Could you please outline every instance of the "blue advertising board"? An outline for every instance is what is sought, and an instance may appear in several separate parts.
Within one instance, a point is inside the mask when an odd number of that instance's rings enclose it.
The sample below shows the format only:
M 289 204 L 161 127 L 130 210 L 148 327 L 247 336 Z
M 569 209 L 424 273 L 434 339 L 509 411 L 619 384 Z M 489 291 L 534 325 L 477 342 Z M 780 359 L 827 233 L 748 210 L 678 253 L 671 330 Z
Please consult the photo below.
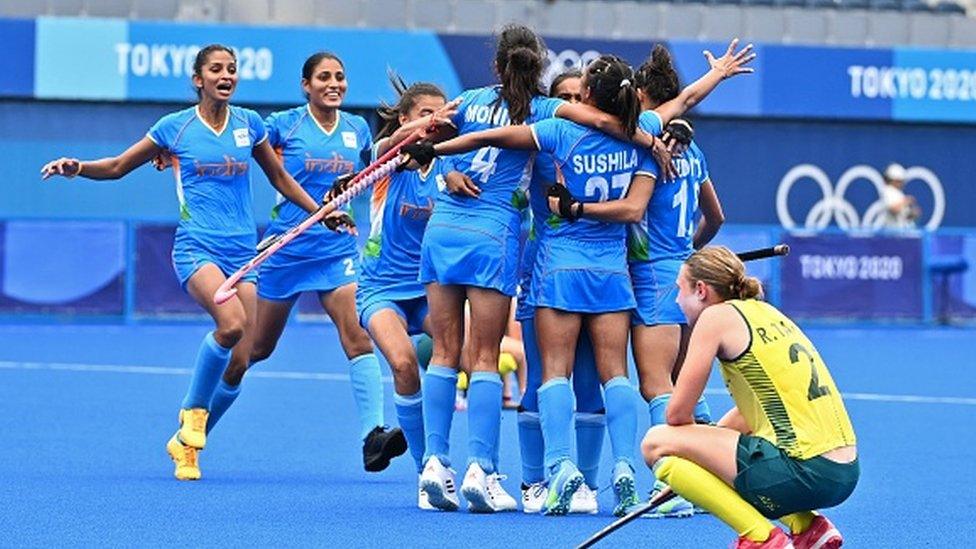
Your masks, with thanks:
M 920 238 L 886 238 L 882 237 L 852 238 L 845 235 L 821 235 L 809 237 L 789 236 L 784 241 L 791 246 L 791 254 L 781 259 L 782 310 L 794 318 L 832 317 L 846 320 L 896 318 L 919 320 L 923 318 L 922 275 L 922 242 Z
M 32 97 L 34 92 L 34 74 L 35 24 L 33 20 L 10 20 L 0 19 L 0 36 L 4 36 L 5 55 L 0 56 L 0 97 Z

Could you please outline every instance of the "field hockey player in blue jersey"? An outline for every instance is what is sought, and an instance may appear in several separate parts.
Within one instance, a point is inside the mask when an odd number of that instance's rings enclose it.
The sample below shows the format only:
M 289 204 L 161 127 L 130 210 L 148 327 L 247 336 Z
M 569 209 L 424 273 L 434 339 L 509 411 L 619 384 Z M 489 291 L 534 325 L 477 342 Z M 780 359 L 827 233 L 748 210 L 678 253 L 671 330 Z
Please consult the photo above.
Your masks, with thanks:
M 626 263 L 626 227 L 621 223 L 640 219 L 659 171 L 647 150 L 570 121 L 550 119 L 528 125 L 510 126 L 468 134 L 436 145 L 417 145 L 417 157 L 434 154 L 455 154 L 487 146 L 550 152 L 560 184 L 549 187 L 563 193 L 558 209 L 563 219 L 552 215 L 540 235 L 529 301 L 535 308 L 535 329 L 543 366 L 542 385 L 538 391 L 541 426 L 545 442 L 545 464 L 549 487 L 543 511 L 554 516 L 567 513 L 573 496 L 585 480 L 569 454 L 574 405 L 570 379 L 579 332 L 586 328 L 593 343 L 595 360 L 606 399 L 607 428 L 615 461 L 613 485 L 617 500 L 613 513 L 621 515 L 638 503 L 633 461 L 636 451 L 636 391 L 627 379 L 626 345 L 631 310 L 635 304 Z M 586 67 L 583 83 L 583 102 L 619 119 L 626 136 L 635 134 L 640 109 L 630 66 L 615 56 L 602 56 Z M 574 222 L 583 212 L 583 203 L 595 205 L 594 215 L 615 216 L 616 222 L 586 220 Z M 614 201 L 612 208 L 599 207 Z
M 253 218 L 249 166 L 253 156 L 275 188 L 304 212 L 314 212 L 319 206 L 283 168 L 268 141 L 268 131 L 257 112 L 228 104 L 238 84 L 236 56 L 231 48 L 214 43 L 201 49 L 194 60 L 192 82 L 200 101 L 193 107 L 166 115 L 153 125 L 146 136 L 118 156 L 88 162 L 64 157 L 46 164 L 42 170 L 44 179 L 54 175 L 102 180 L 118 179 L 161 154 L 172 162 L 181 213 L 172 254 L 174 267 L 182 287 L 213 319 L 217 327 L 206 335 L 199 349 L 190 384 L 179 411 L 180 428 L 167 443 L 167 450 L 175 465 L 175 477 L 183 481 L 201 478 L 197 452 L 205 447 L 208 420 L 218 384 L 231 358 L 244 361 L 250 355 L 256 309 L 255 272 L 236 285 L 237 295 L 223 305 L 215 305 L 211 297 L 225 279 L 252 258 L 256 242 L 256 226 Z
M 398 420 L 416 464 L 418 475 L 422 471 L 425 446 L 423 406 L 418 358 L 411 337 L 429 332 L 427 299 L 423 285 L 418 281 L 421 241 L 437 195 L 444 184 L 444 174 L 451 169 L 449 159 L 437 159 L 419 169 L 395 172 L 374 184 L 370 202 L 370 233 L 363 254 L 356 298 L 360 324 L 366 329 L 389 363 L 393 374 L 395 407 Z M 445 122 L 451 113 L 444 94 L 435 84 L 419 83 L 407 86 L 395 76 L 392 81 L 400 96 L 395 106 L 380 109 L 380 115 L 386 121 L 373 148 L 373 157 L 377 158 L 415 131 Z M 420 509 L 432 509 L 424 491 L 420 489 L 418 503 Z
M 357 320 L 355 301 L 359 262 L 355 236 L 348 230 L 351 222 L 347 213 L 341 212 L 321 225 L 312 226 L 261 265 L 258 286 L 258 304 L 254 346 L 250 356 L 233 359 L 216 391 L 210 424 L 211 428 L 239 395 L 241 381 L 247 368 L 271 355 L 287 323 L 292 308 L 302 292 L 315 292 L 322 307 L 335 324 L 343 350 L 347 358 L 354 398 L 358 409 L 364 468 L 369 472 L 383 471 L 392 458 L 406 452 L 406 441 L 400 428 L 384 428 L 383 395 L 380 367 L 369 337 Z M 344 64 L 335 54 L 318 51 L 306 59 L 302 67 L 301 86 L 308 100 L 306 104 L 287 110 L 273 113 L 266 119 L 269 141 L 286 169 L 311 196 L 324 197 L 338 177 L 349 177 L 363 167 L 372 144 L 369 128 L 364 118 L 340 110 L 348 85 Z M 306 214 L 285 196 L 279 196 L 266 235 L 280 234 L 302 221 Z

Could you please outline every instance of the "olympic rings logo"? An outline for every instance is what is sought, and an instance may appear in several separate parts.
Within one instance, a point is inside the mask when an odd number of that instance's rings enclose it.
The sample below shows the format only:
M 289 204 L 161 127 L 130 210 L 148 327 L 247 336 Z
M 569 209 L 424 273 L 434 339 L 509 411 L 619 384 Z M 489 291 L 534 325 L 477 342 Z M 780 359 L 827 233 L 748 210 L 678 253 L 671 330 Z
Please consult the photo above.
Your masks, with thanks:
M 581 69 L 587 65 L 592 61 L 600 57 L 601 53 L 594 50 L 588 50 L 582 53 L 572 49 L 567 49 L 557 52 L 548 48 L 547 53 L 547 63 L 540 81 L 547 83 L 551 82 L 555 77 L 570 69 Z
M 885 222 L 886 210 L 883 198 L 885 185 L 882 175 L 873 167 L 866 165 L 856 165 L 846 170 L 838 180 L 835 189 L 823 169 L 811 164 L 801 164 L 790 169 L 779 183 L 776 199 L 777 216 L 785 229 L 797 229 L 797 224 L 789 212 L 788 203 L 789 194 L 794 184 L 803 179 L 810 179 L 818 185 L 824 197 L 814 204 L 804 220 L 803 228 L 809 230 L 823 230 L 835 220 L 838 227 L 844 230 L 859 230 L 868 231 L 880 229 Z M 940 225 L 945 213 L 945 194 L 940 180 L 933 172 L 923 167 L 915 166 L 907 169 L 905 181 L 919 180 L 927 184 L 933 196 L 934 203 L 931 217 L 925 226 L 927 230 L 935 230 Z M 862 217 L 851 203 L 845 199 L 845 194 L 852 183 L 859 179 L 865 179 L 872 183 L 878 193 L 879 198 L 869 206 Z

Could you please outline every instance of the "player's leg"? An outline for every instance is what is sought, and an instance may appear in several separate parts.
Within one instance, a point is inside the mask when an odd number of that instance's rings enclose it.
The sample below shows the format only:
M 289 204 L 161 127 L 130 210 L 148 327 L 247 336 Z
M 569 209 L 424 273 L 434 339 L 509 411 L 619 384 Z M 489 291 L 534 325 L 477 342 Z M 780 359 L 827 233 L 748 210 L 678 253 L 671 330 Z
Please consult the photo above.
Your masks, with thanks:
M 605 391 L 607 428 L 614 460 L 613 485 L 617 502 L 613 514 L 621 516 L 638 503 L 633 462 L 636 451 L 637 423 L 637 392 L 627 378 L 627 362 L 626 358 L 628 331 L 630 316 L 629 312 L 614 312 L 587 317 L 587 329 L 593 345 L 595 361 Z
M 575 493 L 584 482 L 584 478 L 570 458 L 570 433 L 572 429 L 575 405 L 573 393 L 569 380 L 575 359 L 575 350 L 582 323 L 582 315 L 545 307 L 536 309 L 536 331 L 543 367 L 542 384 L 538 392 L 541 425 L 545 443 L 545 465 L 549 488 L 544 508 L 545 514 L 560 515 L 568 513 L 571 500 Z
M 406 440 L 400 428 L 388 429 L 384 427 L 383 412 L 383 391 L 380 366 L 368 334 L 360 325 L 356 309 L 356 283 L 349 283 L 328 292 L 319 292 L 319 298 L 323 308 L 336 326 L 341 345 L 347 358 L 354 398 L 356 402 L 361 427 L 360 434 L 363 444 L 364 469 L 371 472 L 383 471 L 388 465 L 391 459 L 404 453 L 407 448 Z
M 606 428 L 606 414 L 601 385 L 593 353 L 593 349 L 588 332 L 582 329 L 577 344 L 572 376 L 573 389 L 576 400 L 575 429 L 577 453 L 577 464 L 586 481 L 574 495 L 570 508 L 570 513 L 597 513 L 599 509 L 597 500 L 599 464 L 601 459 Z
M 660 425 L 649 430 L 642 443 L 642 450 L 646 463 L 653 468 L 656 477 L 669 485 L 681 496 L 710 512 L 734 529 L 740 537 L 758 544 L 766 542 L 775 535 L 774 541 L 786 536 L 733 488 L 738 469 L 737 460 L 740 433 L 731 429 L 713 426 L 692 424 L 680 426 Z
M 206 430 L 209 434 L 224 414 L 240 395 L 242 378 L 253 359 L 254 344 L 257 339 L 261 339 L 263 326 L 261 324 L 261 308 L 254 284 L 238 284 L 238 296 L 244 306 L 247 316 L 247 324 L 244 336 L 238 344 L 234 346 L 229 363 L 216 387 L 210 400 L 209 413 Z M 266 311 L 263 316 L 267 317 Z
M 454 410 L 454 402 L 464 331 L 464 311 L 465 287 L 432 283 L 425 285 L 430 312 L 429 323 L 433 344 L 432 358 L 423 379 L 423 403 L 426 443 L 421 486 L 427 494 L 431 504 L 441 510 L 457 510 L 459 503 L 456 491 L 454 473 L 450 468 L 449 451 L 449 439 Z
M 504 335 L 508 320 L 511 297 L 492 289 L 467 287 L 467 295 L 470 306 L 470 330 L 468 342 L 468 357 L 471 370 L 468 393 L 468 414 L 469 426 L 468 465 L 462 486 L 462 491 L 469 503 L 469 510 L 476 512 L 510 511 L 517 508 L 516 502 L 499 484 L 500 476 L 495 469 L 495 450 L 498 446 L 501 416 L 502 384 L 498 371 L 500 344 Z
M 544 463 L 544 441 L 541 428 L 537 392 L 542 383 L 542 364 L 537 341 L 535 322 L 534 316 L 522 320 L 522 332 L 526 361 L 526 383 L 518 414 L 518 423 L 520 454 L 522 466 L 522 494 L 523 510 L 528 513 L 540 512 L 544 503 L 547 489 L 545 484 Z

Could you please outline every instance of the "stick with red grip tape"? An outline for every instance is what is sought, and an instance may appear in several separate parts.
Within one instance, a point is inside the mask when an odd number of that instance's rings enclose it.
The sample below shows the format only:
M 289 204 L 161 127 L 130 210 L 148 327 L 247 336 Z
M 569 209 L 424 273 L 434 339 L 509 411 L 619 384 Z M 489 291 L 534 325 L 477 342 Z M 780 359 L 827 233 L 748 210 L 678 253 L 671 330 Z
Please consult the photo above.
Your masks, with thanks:
M 237 292 L 236 286 L 243 277 L 257 268 L 272 255 L 309 228 L 362 193 L 377 181 L 389 175 L 401 164 L 410 161 L 399 156 L 401 148 L 422 139 L 431 128 L 426 128 L 417 131 L 393 147 L 365 168 L 350 181 L 346 190 L 324 205 L 287 231 L 259 245 L 259 253 L 222 283 L 213 296 L 214 302 L 219 305 L 231 299 Z

